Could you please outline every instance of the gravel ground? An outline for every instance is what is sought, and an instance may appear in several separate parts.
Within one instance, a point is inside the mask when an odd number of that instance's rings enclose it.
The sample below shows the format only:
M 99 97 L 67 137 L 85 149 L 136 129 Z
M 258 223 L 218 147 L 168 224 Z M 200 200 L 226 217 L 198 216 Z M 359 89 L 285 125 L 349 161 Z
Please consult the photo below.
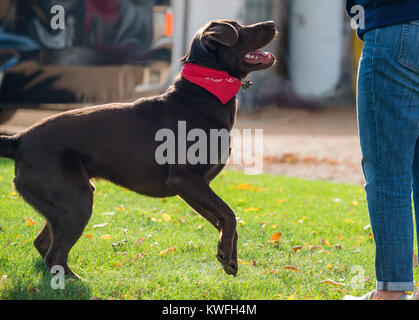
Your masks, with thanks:
M 326 180 L 357 184 L 363 184 L 364 180 L 361 167 L 361 154 L 358 137 L 355 108 L 350 106 L 333 106 L 327 109 L 316 111 L 308 111 L 300 109 L 272 108 L 268 107 L 255 114 L 239 114 L 236 125 L 240 129 L 264 129 L 264 155 L 263 172 L 298 177 L 315 180 Z M 19 110 L 11 120 L 0 126 L 0 132 L 12 134 L 25 128 L 37 121 L 56 113 L 52 111 L 28 110 Z M 229 166 L 233 168 L 244 169 L 239 166 Z

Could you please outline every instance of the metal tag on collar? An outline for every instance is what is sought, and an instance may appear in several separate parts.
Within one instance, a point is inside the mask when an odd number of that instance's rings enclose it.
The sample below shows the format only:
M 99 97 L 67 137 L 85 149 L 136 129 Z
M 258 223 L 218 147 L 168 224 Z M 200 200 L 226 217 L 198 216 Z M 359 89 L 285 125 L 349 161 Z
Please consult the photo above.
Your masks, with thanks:
M 250 81 L 251 80 L 246 79 L 244 80 L 243 80 L 241 84 L 241 88 L 245 90 L 247 89 L 252 85 L 254 84 Z

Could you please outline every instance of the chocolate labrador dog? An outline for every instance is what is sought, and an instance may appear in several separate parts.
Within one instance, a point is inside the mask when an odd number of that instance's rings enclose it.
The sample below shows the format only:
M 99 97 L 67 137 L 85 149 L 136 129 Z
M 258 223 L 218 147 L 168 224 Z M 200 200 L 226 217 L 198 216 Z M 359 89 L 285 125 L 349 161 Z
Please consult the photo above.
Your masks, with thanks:
M 161 142 L 156 141 L 156 133 L 163 128 L 170 129 L 177 135 L 179 122 L 185 122 L 188 129 L 199 128 L 209 134 L 212 129 L 231 131 L 235 121 L 237 104 L 235 96 L 240 87 L 241 82 L 250 72 L 271 67 L 276 61 L 272 54 L 260 50 L 274 39 L 276 32 L 275 22 L 265 22 L 247 26 L 228 20 L 217 20 L 209 23 L 200 29 L 193 39 L 189 53 L 181 60 L 188 70 L 179 75 L 172 86 L 162 95 L 138 100 L 132 103 L 118 103 L 70 111 L 49 118 L 12 137 L 0 136 L 0 156 L 15 160 L 15 187 L 22 197 L 46 218 L 46 225 L 34 241 L 34 245 L 44 259 L 45 264 L 49 269 L 56 265 L 63 266 L 67 274 L 78 277 L 67 265 L 69 252 L 80 237 L 92 213 L 94 186 L 90 179 L 102 178 L 138 193 L 154 197 L 179 196 L 218 230 L 220 234 L 217 256 L 227 274 L 236 275 L 238 269 L 236 219 L 234 211 L 208 186 L 225 165 L 220 159 L 229 149 L 221 150 L 218 163 L 157 163 L 155 153 Z

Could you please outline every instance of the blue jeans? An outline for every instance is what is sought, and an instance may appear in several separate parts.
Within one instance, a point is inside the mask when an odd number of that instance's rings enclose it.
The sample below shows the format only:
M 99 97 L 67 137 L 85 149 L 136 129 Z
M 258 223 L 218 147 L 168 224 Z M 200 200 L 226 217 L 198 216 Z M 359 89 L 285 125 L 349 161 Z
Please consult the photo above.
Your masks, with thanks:
M 417 221 L 419 222 L 419 20 L 408 23 L 372 30 L 364 35 L 365 42 L 359 69 L 357 107 L 359 132 L 363 157 L 362 164 L 366 182 L 365 187 L 372 229 L 376 245 L 376 264 L 377 290 L 398 291 L 414 291 L 413 266 L 414 236 L 412 198 L 412 191 Z

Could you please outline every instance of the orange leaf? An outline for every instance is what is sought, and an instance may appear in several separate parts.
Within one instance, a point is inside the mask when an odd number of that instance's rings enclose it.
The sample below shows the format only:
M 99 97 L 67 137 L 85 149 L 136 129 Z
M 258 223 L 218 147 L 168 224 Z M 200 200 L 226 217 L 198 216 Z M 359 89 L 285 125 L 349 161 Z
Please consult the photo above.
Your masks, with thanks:
M 137 239 L 136 244 L 139 245 L 140 245 L 146 241 L 146 239 L 142 237 L 141 237 Z
M 28 226 L 32 226 L 36 224 L 36 222 L 31 218 L 26 218 L 25 221 Z
M 240 184 L 236 187 L 239 189 L 246 189 L 250 187 L 251 186 L 247 183 L 244 183 Z
M 303 248 L 303 246 L 299 245 L 300 246 L 296 246 L 291 249 L 295 252 Z
M 323 238 L 322 240 L 322 244 L 326 246 L 330 246 L 331 245 L 329 241 L 327 239 Z
M 280 269 L 284 269 L 293 271 L 297 272 L 301 271 L 296 267 L 291 265 L 288 265 L 283 267 Z
M 276 232 L 278 233 L 273 234 L 270 240 L 271 243 L 279 242 L 280 239 L 282 234 L 281 232 Z
M 169 253 L 171 252 L 175 252 L 176 251 L 176 247 L 174 246 L 172 247 L 167 249 L 160 252 L 159 254 L 160 256 L 164 256 Z
M 99 237 L 99 240 L 107 240 L 112 238 L 112 236 L 108 234 L 104 234 L 106 235 L 101 235 L 103 236 Z

